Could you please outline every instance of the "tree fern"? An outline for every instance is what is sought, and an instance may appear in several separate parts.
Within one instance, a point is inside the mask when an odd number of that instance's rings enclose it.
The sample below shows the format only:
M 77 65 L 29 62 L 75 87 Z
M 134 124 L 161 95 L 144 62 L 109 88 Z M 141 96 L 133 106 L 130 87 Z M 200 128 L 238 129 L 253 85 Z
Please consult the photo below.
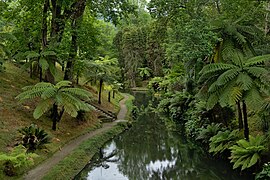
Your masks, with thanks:
M 39 119 L 44 113 L 51 109 L 53 102 L 51 99 L 47 99 L 40 101 L 40 102 L 37 106 L 34 111 L 33 116 L 35 119 Z
M 269 61 L 270 59 L 270 55 L 264 55 L 262 56 L 257 56 L 249 59 L 243 64 L 247 67 L 256 65 L 266 62 L 264 61 Z
M 236 80 L 236 84 L 240 87 L 239 88 L 245 91 L 250 90 L 253 85 L 253 79 L 246 73 L 240 73 L 237 78 Z
M 226 84 L 237 76 L 241 71 L 241 69 L 239 68 L 234 68 L 236 69 L 231 69 L 225 72 L 218 77 L 217 81 L 216 81 L 219 86 L 224 86 L 222 85 Z
M 60 120 L 63 112 L 58 113 L 58 107 L 64 110 L 73 117 L 77 117 L 77 111 L 83 110 L 84 111 L 90 111 L 90 106 L 81 99 L 89 100 L 91 94 L 87 91 L 82 89 L 70 87 L 72 82 L 68 81 L 60 81 L 55 85 L 48 83 L 42 82 L 37 84 L 33 86 L 28 86 L 22 89 L 26 90 L 16 97 L 16 98 L 21 100 L 32 99 L 37 97 L 41 97 L 41 99 L 35 110 L 33 114 L 34 118 L 38 119 L 47 111 L 52 108 L 53 122 L 53 131 L 56 127 L 56 122 Z

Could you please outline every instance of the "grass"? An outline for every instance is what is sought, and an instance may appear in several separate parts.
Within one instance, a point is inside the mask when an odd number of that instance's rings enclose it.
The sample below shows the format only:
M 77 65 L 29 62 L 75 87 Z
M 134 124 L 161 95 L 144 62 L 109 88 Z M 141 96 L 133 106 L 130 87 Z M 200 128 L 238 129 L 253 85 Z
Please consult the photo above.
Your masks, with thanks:
M 114 137 L 122 132 L 126 129 L 126 124 L 122 123 L 118 124 L 108 131 L 100 135 L 98 135 L 84 142 L 67 157 L 63 160 L 58 163 L 49 173 L 42 178 L 44 180 L 49 180 L 53 179 L 56 180 L 60 180 L 73 179 L 75 175 L 79 173 L 94 155 L 98 152 L 99 148 L 103 146 L 103 144 Z
M 127 108 L 127 113 L 125 117 L 125 119 L 130 120 L 132 119 L 131 113 L 133 108 L 133 102 L 135 98 L 135 97 L 129 94 L 125 94 L 129 96 L 127 97 L 129 97 L 125 103 L 125 104 Z
M 78 122 L 76 119 L 64 114 L 62 120 L 57 125 L 57 131 L 51 131 L 52 122 L 48 117 L 44 116 L 37 120 L 33 118 L 33 112 L 38 100 L 28 101 L 22 104 L 17 101 L 15 97 L 22 92 L 22 87 L 32 85 L 38 82 L 38 79 L 31 79 L 28 73 L 11 63 L 5 63 L 5 71 L 0 73 L 0 152 L 9 152 L 15 144 L 19 135 L 17 130 L 23 127 L 28 126 L 31 124 L 36 124 L 47 132 L 52 139 L 51 143 L 47 145 L 47 149 L 40 150 L 36 152 L 39 156 L 35 162 L 35 166 L 50 157 L 64 145 L 73 139 L 90 131 L 92 131 L 100 126 L 100 122 L 98 119 L 99 114 L 94 111 L 89 112 L 86 114 L 87 120 L 84 122 Z M 107 102 L 107 94 L 103 91 L 101 108 L 114 112 L 119 112 L 119 101 L 123 98 L 121 94 L 116 95 L 115 99 L 112 99 L 112 103 Z M 93 94 L 93 101 L 97 100 L 97 94 L 94 87 L 88 87 Z M 0 171 L 0 179 L 10 179 L 3 175 L 2 171 Z

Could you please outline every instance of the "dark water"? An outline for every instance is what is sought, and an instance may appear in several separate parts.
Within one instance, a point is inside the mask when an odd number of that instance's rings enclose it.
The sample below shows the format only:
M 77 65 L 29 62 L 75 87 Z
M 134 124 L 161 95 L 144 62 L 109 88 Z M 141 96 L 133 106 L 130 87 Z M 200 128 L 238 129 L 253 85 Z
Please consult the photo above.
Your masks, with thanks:
M 148 113 L 138 117 L 138 118 L 131 129 L 115 138 L 111 141 L 107 143 L 104 147 L 79 174 L 74 178 L 76 179 L 107 180 L 156 180 L 165 179 L 188 180 L 246 180 L 252 178 L 241 177 L 235 172 L 231 170 L 231 164 L 219 160 L 211 160 L 197 144 L 187 140 L 179 133 L 168 131 L 156 115 L 152 113 Z M 138 106 L 147 100 L 147 95 L 140 93 L 136 95 Z

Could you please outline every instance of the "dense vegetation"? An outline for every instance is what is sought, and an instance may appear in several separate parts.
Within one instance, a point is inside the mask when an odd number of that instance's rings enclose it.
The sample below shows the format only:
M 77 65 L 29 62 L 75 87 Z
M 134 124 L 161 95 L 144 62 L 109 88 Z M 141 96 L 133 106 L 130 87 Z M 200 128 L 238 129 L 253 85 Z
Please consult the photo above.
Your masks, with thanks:
M 17 94 L 17 99 L 25 100 L 40 97 L 35 109 L 33 117 L 37 119 L 44 115 L 48 116 L 53 122 L 52 130 L 57 130 L 56 125 L 62 118 L 65 112 L 73 117 L 81 117 L 91 109 L 90 104 L 94 97 L 82 86 L 89 84 L 96 87 L 98 94 L 98 103 L 102 104 L 102 91 L 107 90 L 109 103 L 119 88 L 134 88 L 138 86 L 148 86 L 154 97 L 160 101 L 155 111 L 170 118 L 165 121 L 168 127 L 183 126 L 187 136 L 199 142 L 214 156 L 220 158 L 230 159 L 234 169 L 238 168 L 245 173 L 255 172 L 257 180 L 270 177 L 269 164 L 269 125 L 270 111 L 269 63 L 270 57 L 269 40 L 269 2 L 253 0 L 200 0 L 152 0 L 148 2 L 143 0 L 107 0 L 103 1 L 73 0 L 37 0 L 0 1 L 0 75 L 7 73 L 5 69 L 6 65 L 14 64 L 29 73 L 29 77 L 35 79 L 35 84 L 30 84 Z M 38 148 L 34 144 L 24 146 L 32 151 Z

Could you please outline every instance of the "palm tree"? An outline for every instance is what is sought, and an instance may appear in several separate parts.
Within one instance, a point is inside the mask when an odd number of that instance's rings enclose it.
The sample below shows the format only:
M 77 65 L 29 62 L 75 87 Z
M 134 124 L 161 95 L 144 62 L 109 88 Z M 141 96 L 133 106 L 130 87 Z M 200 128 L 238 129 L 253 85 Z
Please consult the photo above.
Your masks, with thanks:
M 88 78 L 91 80 L 98 81 L 99 83 L 99 90 L 98 103 L 101 104 L 101 97 L 103 85 L 104 82 L 113 82 L 115 78 L 115 76 L 117 69 L 117 59 L 115 58 L 110 59 L 109 56 L 107 56 L 103 57 L 105 58 L 101 57 L 97 60 L 93 61 L 91 61 L 88 63 L 88 67 L 89 73 L 87 73 Z
M 79 110 L 88 111 L 90 110 L 90 106 L 82 100 L 89 100 L 91 93 L 85 90 L 79 88 L 75 88 L 71 87 L 72 82 L 68 81 L 59 81 L 56 85 L 49 83 L 44 82 L 38 83 L 33 86 L 27 86 L 23 88 L 24 91 L 15 98 L 21 101 L 28 99 L 32 99 L 38 97 L 42 97 L 39 103 L 35 109 L 33 115 L 35 119 L 39 118 L 46 112 L 52 109 L 52 118 L 53 122 L 52 129 L 56 131 L 56 123 L 59 122 L 65 110 L 72 118 L 77 116 Z M 59 113 L 58 109 L 62 109 Z
M 212 109 L 217 102 L 222 106 L 238 104 L 239 110 L 240 111 L 238 115 L 239 123 L 239 128 L 241 128 L 242 118 L 243 113 L 244 125 L 244 134 L 246 139 L 248 139 L 249 133 L 247 117 L 247 104 L 253 108 L 257 108 L 261 107 L 262 97 L 265 93 L 264 89 L 268 85 L 266 76 L 269 72 L 263 67 L 263 63 L 268 60 L 270 60 L 270 55 L 258 56 L 250 58 L 246 58 L 240 51 L 235 50 L 234 53 L 229 55 L 231 61 L 227 63 L 217 63 L 209 64 L 204 67 L 200 73 L 201 77 L 200 76 L 199 82 L 204 82 L 204 85 L 199 93 L 204 93 L 207 89 L 207 108 Z M 240 102 L 242 102 L 242 111 L 240 106 Z

